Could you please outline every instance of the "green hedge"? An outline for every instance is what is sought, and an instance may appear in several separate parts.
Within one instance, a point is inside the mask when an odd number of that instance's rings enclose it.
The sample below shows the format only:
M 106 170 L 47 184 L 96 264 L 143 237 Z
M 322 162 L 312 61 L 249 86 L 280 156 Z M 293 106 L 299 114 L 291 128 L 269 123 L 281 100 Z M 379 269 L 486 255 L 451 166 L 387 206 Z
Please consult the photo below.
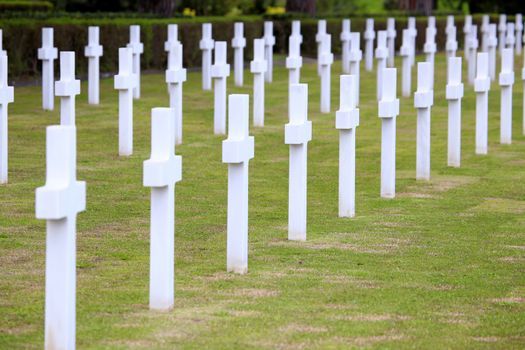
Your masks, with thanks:
M 34 0 L 36 1 L 22 0 L 7 1 L 3 0 L 5 1 L 0 1 L 0 12 L 6 13 L 9 12 L 21 12 L 25 13 L 30 12 L 47 12 L 53 10 L 53 4 L 48 1 L 42 1 Z
M 0 26 L 4 32 L 4 48 L 9 54 L 9 79 L 15 82 L 24 78 L 40 75 L 40 63 L 37 59 L 37 50 L 41 43 L 41 27 L 50 26 L 55 28 L 55 46 L 60 50 L 74 50 L 77 55 L 77 75 L 82 76 L 86 75 L 87 63 L 83 54 L 87 39 L 87 25 L 100 25 L 100 39 L 105 51 L 100 66 L 102 72 L 111 73 L 116 72 L 118 65 L 118 48 L 125 46 L 128 41 L 129 24 L 140 24 L 142 29 L 142 40 L 144 44 L 144 53 L 142 59 L 142 65 L 144 70 L 165 70 L 166 58 L 163 47 L 166 36 L 166 24 L 171 23 L 179 23 L 179 37 L 184 47 L 184 65 L 189 68 L 201 66 L 201 53 L 199 49 L 199 42 L 201 34 L 201 23 L 211 18 L 173 20 L 165 19 L 126 19 L 76 20 L 72 21 L 61 18 L 56 20 L 37 21 L 20 19 L 14 20 L 0 20 Z M 315 35 L 317 30 L 317 19 L 302 19 L 303 44 L 302 51 L 303 56 L 316 57 Z M 261 37 L 263 29 L 263 19 L 250 17 L 242 18 L 245 23 L 245 36 L 247 40 L 245 59 L 251 61 L 253 48 L 253 39 Z M 291 25 L 289 20 L 274 20 L 274 34 L 276 38 L 275 54 L 286 54 Z M 233 20 L 226 18 L 212 18 L 214 40 L 226 40 L 230 43 L 233 33 Z M 341 19 L 328 19 L 327 31 L 332 34 L 333 54 L 340 54 L 340 37 Z M 436 22 L 438 33 L 436 39 L 438 47 L 441 51 L 445 44 L 445 33 L 446 17 L 437 17 Z M 417 20 L 417 48 L 422 49 L 425 39 L 426 18 L 420 16 Z M 407 26 L 407 18 L 397 18 L 396 23 L 397 33 L 396 48 L 401 45 L 401 30 Z M 352 18 L 352 31 L 364 31 L 366 18 Z M 460 47 L 462 47 L 463 37 L 462 33 L 463 17 L 456 16 L 457 37 Z M 375 20 L 375 30 L 386 29 L 386 17 Z M 474 22 L 480 24 L 481 16 L 474 16 Z M 233 51 L 229 50 L 230 61 Z M 494 22 L 498 19 L 494 17 L 490 20 Z

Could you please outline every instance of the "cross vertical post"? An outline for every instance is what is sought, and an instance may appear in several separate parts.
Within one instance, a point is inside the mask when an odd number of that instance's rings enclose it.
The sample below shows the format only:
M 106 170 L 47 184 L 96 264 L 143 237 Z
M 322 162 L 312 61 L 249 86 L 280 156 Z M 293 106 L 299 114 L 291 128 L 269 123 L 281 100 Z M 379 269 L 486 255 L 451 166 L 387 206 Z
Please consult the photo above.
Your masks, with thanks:
M 430 154 L 431 132 L 431 107 L 433 104 L 433 94 L 431 78 L 432 66 L 431 62 L 418 62 L 417 81 L 418 86 L 414 96 L 414 106 L 417 110 L 417 141 L 416 164 L 416 180 L 430 180 Z
M 0 53 L 0 184 L 6 184 L 8 181 L 8 104 L 14 102 L 14 90 L 12 86 L 8 86 L 8 56 Z
M 100 58 L 103 54 L 103 47 L 99 43 L 99 26 L 90 26 L 88 29 L 88 44 L 85 48 L 85 55 L 88 59 L 88 103 L 96 105 L 99 104 L 99 87 L 100 83 L 99 68 L 99 62 Z
M 202 52 L 202 86 L 203 90 L 211 90 L 212 86 L 211 68 L 212 64 L 212 52 L 215 44 L 212 38 L 212 23 L 203 23 L 202 26 L 202 38 L 199 45 Z
M 489 75 L 492 82 L 496 79 L 496 73 L 497 47 L 498 41 L 496 33 L 497 29 L 496 24 L 490 24 L 489 27 L 487 43 L 488 50 L 489 68 Z
M 400 49 L 400 55 L 402 58 L 402 96 L 407 97 L 411 96 L 411 72 L 412 68 L 411 61 L 411 40 L 410 31 L 406 28 L 403 32 L 403 38 L 402 45 Z
M 321 113 L 330 113 L 331 91 L 331 66 L 333 62 L 333 55 L 331 52 L 331 36 L 332 35 L 328 34 L 323 37 L 321 44 L 321 53 L 319 59 L 321 70 L 321 105 L 320 107 Z
M 488 53 L 477 53 L 477 73 L 474 85 L 474 89 L 476 93 L 476 128 L 475 137 L 476 141 L 475 146 L 476 154 L 487 154 L 488 142 L 487 143 L 488 131 L 488 93 L 490 89 L 490 81 L 488 69 Z
M 264 21 L 264 34 L 263 38 L 265 42 L 265 57 L 267 64 L 267 70 L 265 73 L 265 81 L 271 83 L 273 79 L 273 48 L 275 44 L 275 37 L 273 33 L 273 21 Z
M 143 53 L 144 47 L 142 42 L 140 42 L 140 25 L 130 25 L 130 41 L 127 46 L 132 49 L 132 71 L 137 81 L 133 89 L 133 99 L 140 99 L 141 89 L 141 54 Z
M 349 74 L 350 66 L 349 57 L 350 43 L 351 23 L 350 19 L 343 19 L 342 24 L 342 30 L 340 34 L 341 46 L 341 51 L 342 55 L 341 59 L 342 63 L 342 72 L 345 74 Z
M 378 102 L 381 98 L 382 78 L 383 71 L 387 66 L 388 51 L 387 44 L 387 31 L 378 31 L 377 40 L 377 47 L 375 51 L 375 55 L 377 60 L 377 65 L 376 88 L 376 95 Z
M 119 73 L 114 78 L 114 88 L 119 91 L 119 156 L 130 156 L 133 152 L 133 89 L 137 82 L 135 75 L 132 68 L 132 49 L 128 47 L 119 48 Z
M 55 95 L 60 97 L 60 115 L 61 125 L 76 125 L 76 120 L 75 96 L 80 94 L 80 80 L 75 80 L 75 52 L 69 51 L 60 52 L 60 80 L 55 82 Z
M 356 104 L 359 106 L 360 98 L 360 62 L 362 59 L 362 52 L 360 48 L 360 32 L 352 32 L 351 35 L 349 61 L 350 59 L 350 75 L 355 76 L 356 80 L 356 87 L 354 91 Z
M 395 26 L 395 18 L 391 17 L 390 16 L 387 20 L 387 40 L 388 54 L 388 58 L 387 63 L 388 67 L 394 67 L 395 63 L 395 41 L 397 34 Z
M 234 36 L 232 40 L 232 46 L 234 50 L 234 80 L 236 86 L 243 86 L 244 60 L 244 48 L 246 45 L 246 40 L 244 37 L 244 24 L 241 22 L 235 22 L 234 25 Z
M 512 96 L 513 86 L 515 77 L 514 74 L 514 45 L 504 49 L 502 53 L 501 67 L 501 71 L 499 75 L 499 84 L 501 88 L 500 119 L 500 143 L 505 144 L 511 144 L 512 140 L 512 105 L 513 107 Z M 510 26 L 513 23 L 509 23 Z
M 448 166 L 455 167 L 459 167 L 461 158 L 461 102 L 464 92 L 464 87 L 462 83 L 462 61 L 461 57 L 452 57 L 448 59 L 448 65 L 446 93 L 446 98 L 448 101 Z
M 182 95 L 183 83 L 186 81 L 187 77 L 186 69 L 182 68 L 183 52 L 183 47 L 181 43 L 177 41 L 172 44 L 172 48 L 169 52 L 168 57 L 168 69 L 166 70 L 165 79 L 168 86 L 170 108 L 174 113 L 173 118 L 174 116 L 175 144 L 182 144 L 183 114 L 183 102 Z
M 42 61 L 42 101 L 44 110 L 54 110 L 54 60 L 57 59 L 58 53 L 57 48 L 53 47 L 53 43 L 54 39 L 53 34 L 53 28 L 42 28 L 42 47 L 38 49 L 38 59 Z
M 264 46 L 265 44 L 264 39 L 254 39 L 254 52 L 253 59 L 250 64 L 250 69 L 253 75 L 253 125 L 256 127 L 264 127 L 265 99 L 265 84 L 264 75 L 267 69 L 268 69 L 266 59 L 265 61 Z
M 374 27 L 374 19 L 370 18 L 366 18 L 366 26 L 364 34 L 365 44 L 365 69 L 368 71 L 372 71 L 373 67 L 374 45 L 375 34 Z
M 211 68 L 211 77 L 214 78 L 214 133 L 217 135 L 221 135 L 226 134 L 226 113 L 227 83 L 226 79 L 230 74 L 230 65 L 226 63 L 227 51 L 227 43 L 224 41 L 217 41 L 215 44 L 215 60 L 214 64 Z
M 321 74 L 320 56 L 321 54 L 321 44 L 324 36 L 327 35 L 326 28 L 326 20 L 322 19 L 317 21 L 317 27 L 316 39 L 317 47 L 317 70 L 319 77 Z

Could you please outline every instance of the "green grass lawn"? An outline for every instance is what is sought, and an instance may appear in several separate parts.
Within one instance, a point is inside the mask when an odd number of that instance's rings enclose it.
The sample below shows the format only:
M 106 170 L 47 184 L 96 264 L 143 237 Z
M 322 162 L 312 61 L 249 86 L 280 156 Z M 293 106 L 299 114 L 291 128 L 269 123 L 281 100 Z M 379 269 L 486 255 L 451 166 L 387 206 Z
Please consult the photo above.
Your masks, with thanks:
M 445 98 L 446 68 L 442 53 L 436 61 L 435 105 L 432 110 L 432 181 L 415 181 L 416 115 L 412 99 L 401 98 L 401 111 L 397 125 L 397 197 L 392 200 L 380 199 L 380 120 L 377 116 L 375 73 L 361 72 L 361 124 L 357 130 L 356 219 L 338 219 L 338 132 L 335 128 L 335 111 L 339 106 L 340 61 L 333 66 L 332 114 L 319 114 L 319 82 L 314 64 L 302 68 L 302 81 L 309 84 L 309 118 L 313 123 L 313 139 L 309 145 L 308 172 L 308 241 L 287 242 L 288 148 L 284 143 L 284 125 L 287 121 L 287 71 L 281 65 L 275 68 L 274 82 L 266 87 L 266 127 L 250 130 L 255 137 L 255 158 L 250 162 L 249 273 L 243 276 L 226 273 L 227 164 L 221 164 L 221 136 L 213 136 L 213 93 L 201 91 L 201 73 L 189 73 L 184 89 L 184 143 L 176 150 L 183 158 L 183 179 L 176 187 L 176 299 L 173 311 L 162 313 L 148 311 L 149 245 L 149 188 L 142 187 L 142 162 L 150 157 L 150 108 L 167 105 L 168 98 L 163 74 L 143 75 L 142 100 L 135 102 L 134 155 L 128 158 L 118 157 L 117 98 L 112 79 L 101 80 L 101 106 L 88 106 L 85 81 L 77 101 L 78 179 L 87 181 L 87 210 L 78 216 L 77 259 L 77 347 L 83 349 L 204 349 L 281 349 L 370 347 L 375 348 L 502 348 L 524 348 L 525 336 L 525 138 L 522 134 L 521 58 L 517 60 L 512 145 L 499 145 L 499 87 L 494 83 L 490 92 L 489 155 L 474 155 L 475 93 L 466 83 L 463 103 L 462 168 L 446 167 L 447 105 Z M 0 349 L 43 348 L 45 222 L 34 218 L 34 190 L 45 182 L 45 127 L 59 122 L 58 99 L 55 112 L 42 112 L 40 87 L 22 87 L 15 90 L 15 103 L 9 106 L 10 184 L 0 187 Z M 251 74 L 245 73 L 246 88 L 233 88 L 233 77 L 229 77 L 229 93 L 251 93 Z

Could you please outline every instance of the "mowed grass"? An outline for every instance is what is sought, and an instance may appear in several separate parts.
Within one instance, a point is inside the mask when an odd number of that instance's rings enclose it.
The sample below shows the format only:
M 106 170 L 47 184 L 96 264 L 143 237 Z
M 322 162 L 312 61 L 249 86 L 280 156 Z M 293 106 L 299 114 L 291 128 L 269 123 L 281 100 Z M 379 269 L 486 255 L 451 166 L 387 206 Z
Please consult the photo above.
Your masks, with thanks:
M 184 88 L 184 143 L 176 149 L 183 158 L 183 180 L 176 185 L 176 298 L 174 310 L 165 313 L 148 311 L 150 189 L 142 187 L 142 162 L 150 157 L 150 108 L 167 105 L 168 98 L 163 74 L 143 74 L 142 98 L 134 105 L 134 154 L 130 157 L 118 157 L 117 94 L 110 79 L 101 80 L 101 106 L 88 106 L 85 81 L 77 101 L 78 179 L 87 181 L 87 210 L 78 216 L 77 253 L 77 346 L 81 349 L 190 349 L 199 348 L 248 349 L 281 349 L 370 347 L 375 348 L 524 348 L 525 340 L 525 138 L 522 134 L 522 85 L 519 79 L 522 59 L 516 59 L 512 145 L 499 145 L 499 87 L 493 83 L 490 93 L 489 155 L 474 155 L 475 93 L 467 83 L 463 100 L 462 165 L 460 169 L 446 166 L 447 129 L 446 68 L 444 56 L 439 54 L 436 61 L 435 104 L 432 110 L 432 181 L 415 181 L 416 115 L 412 98 L 401 98 L 401 113 L 397 121 L 397 197 L 392 200 L 380 199 L 380 120 L 377 116 L 375 73 L 361 72 L 361 124 L 357 130 L 357 216 L 352 219 L 338 218 L 338 131 L 334 128 L 339 99 L 340 61 L 332 66 L 332 114 L 319 114 L 319 80 L 313 63 L 302 68 L 302 81 L 309 85 L 309 118 L 314 123 L 308 158 L 308 241 L 303 243 L 287 241 L 288 146 L 284 144 L 284 125 L 287 121 L 287 72 L 281 64 L 275 67 L 274 82 L 266 86 L 266 126 L 249 131 L 255 136 L 255 158 L 250 162 L 249 223 L 249 274 L 242 276 L 226 273 L 227 165 L 221 163 L 221 136 L 213 136 L 213 93 L 201 90 L 201 74 L 190 72 Z M 17 87 L 9 118 L 10 184 L 0 187 L 0 348 L 43 348 L 44 332 L 45 222 L 34 219 L 34 190 L 45 183 L 45 127 L 59 122 L 58 98 L 55 112 L 42 112 L 40 87 Z M 252 75 L 245 71 L 245 88 L 234 88 L 232 76 L 228 81 L 229 93 L 251 93 Z

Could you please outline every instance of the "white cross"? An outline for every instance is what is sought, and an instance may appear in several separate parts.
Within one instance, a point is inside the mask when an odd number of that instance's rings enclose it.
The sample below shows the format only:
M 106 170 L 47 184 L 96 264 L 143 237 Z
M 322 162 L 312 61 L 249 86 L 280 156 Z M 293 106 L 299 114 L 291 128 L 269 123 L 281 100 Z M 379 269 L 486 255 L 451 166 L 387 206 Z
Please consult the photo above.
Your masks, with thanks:
M 453 15 L 448 15 L 446 21 L 445 33 L 448 34 L 450 29 L 452 28 L 456 28 L 454 22 L 455 20 Z
M 301 34 L 301 22 L 298 20 L 293 20 L 292 23 L 291 36 L 296 37 L 298 38 L 299 42 L 299 44 L 302 44 L 303 40 L 303 38 Z
M 488 53 L 477 53 L 477 72 L 474 84 L 474 89 L 476 93 L 476 154 L 487 154 L 487 144 L 488 122 L 488 93 L 490 89 L 490 81 L 488 69 Z
M 168 70 L 167 68 L 165 79 L 168 86 L 170 104 L 170 108 L 174 111 L 175 144 L 181 144 L 182 142 L 183 99 L 182 98 L 183 84 L 187 79 L 186 69 L 182 68 L 183 50 L 183 45 L 179 42 L 175 42 L 168 54 Z
M 12 86 L 8 86 L 8 57 L 4 54 L 0 54 L 0 184 L 6 184 L 8 180 L 8 104 L 14 102 L 14 90 Z
M 228 102 L 228 138 L 222 142 L 222 162 L 228 164 L 228 197 L 227 220 L 227 271 L 242 274 L 246 274 L 248 267 L 248 162 L 254 157 L 254 137 L 249 135 L 249 95 L 230 95 Z
M 217 41 L 215 44 L 215 60 L 214 64 L 211 68 L 211 75 L 214 80 L 214 134 L 226 134 L 226 100 L 227 78 L 230 74 L 230 66 L 226 63 L 227 51 L 227 44 L 223 41 Z
M 304 84 L 292 84 L 289 88 L 289 122 L 285 126 L 285 144 L 290 145 L 289 178 L 288 232 L 288 240 L 294 240 L 305 241 L 307 229 L 307 151 L 308 143 L 312 138 L 312 125 L 311 121 L 307 120 L 308 108 L 308 85 Z
M 464 48 L 463 46 L 464 52 L 464 56 L 467 61 L 471 60 L 470 59 L 468 52 L 469 39 L 471 31 L 472 25 L 472 16 L 470 15 L 466 15 L 464 21 L 463 31 L 464 35 L 464 43 L 463 41 Z
M 291 35 L 289 38 L 289 53 L 286 59 L 286 67 L 289 71 L 289 85 L 294 84 L 299 84 L 300 80 L 300 72 L 302 65 L 302 58 L 300 52 L 300 44 L 301 46 L 300 40 L 301 38 L 297 36 Z
M 430 180 L 430 157 L 431 127 L 431 108 L 433 104 L 433 92 L 431 75 L 432 73 L 432 64 L 428 62 L 418 62 L 417 81 L 417 90 L 414 95 L 414 106 L 417 110 L 417 137 L 416 172 L 416 180 Z
M 322 19 L 317 22 L 317 31 L 315 39 L 316 39 L 317 47 L 317 70 L 319 77 L 321 73 L 320 61 L 319 60 L 321 53 L 321 45 L 322 39 L 326 34 L 327 36 L 326 27 L 326 20 Z
M 244 59 L 244 49 L 246 45 L 246 40 L 244 37 L 244 24 L 241 22 L 236 22 L 234 25 L 234 36 L 232 40 L 232 46 L 234 50 L 234 80 L 236 86 L 243 86 Z
M 519 13 L 515 15 L 515 35 L 516 39 L 515 46 L 516 53 L 517 55 L 521 55 L 522 49 L 522 43 L 523 23 L 522 14 Z
M 265 107 L 264 103 L 265 99 L 265 87 L 264 74 L 267 70 L 267 64 L 264 53 L 264 39 L 254 39 L 254 58 L 250 64 L 250 69 L 253 76 L 253 123 L 255 127 L 260 127 L 264 126 L 264 115 Z
M 523 101 L 525 101 L 525 56 L 524 54 L 523 67 L 521 72 L 521 76 L 523 87 Z M 524 136 L 525 134 L 525 105 L 524 103 L 524 108 L 522 108 L 523 112 L 523 124 L 522 122 L 523 128 L 522 132 Z
M 143 53 L 144 49 L 143 43 L 140 42 L 140 25 L 130 25 L 130 41 L 127 46 L 132 49 L 132 71 L 136 79 L 136 83 L 133 89 L 133 98 L 137 99 L 140 98 L 141 90 L 141 54 Z
M 478 45 L 477 32 L 477 26 L 472 24 L 470 31 L 468 42 L 468 82 L 473 85 L 476 74 L 476 57 Z
M 333 55 L 331 52 L 331 36 L 332 35 L 328 34 L 323 37 L 321 44 L 321 51 L 319 59 L 321 70 L 321 105 L 320 109 L 322 113 L 330 113 L 331 91 L 331 66 L 333 62 Z
M 150 309 L 159 310 L 168 310 L 172 308 L 174 303 L 174 260 L 175 196 L 175 184 L 182 179 L 182 157 L 175 155 L 175 128 L 173 116 L 174 112 L 171 108 L 153 108 L 151 123 L 151 157 L 143 163 L 143 185 L 151 188 L 150 245 L 150 287 L 149 303 Z
M 448 101 L 448 166 L 455 167 L 460 167 L 461 151 L 461 102 L 464 92 L 464 87 L 462 83 L 462 61 L 461 57 L 452 57 L 448 59 L 448 69 L 447 76 L 448 80 L 446 88 L 446 98 Z
M 60 97 L 60 125 L 70 125 L 74 126 L 76 124 L 75 119 L 76 110 L 75 107 L 75 96 L 80 94 L 80 80 L 75 79 L 75 52 L 69 51 L 60 52 L 60 80 L 55 82 L 55 95 Z
M 341 43 L 342 61 L 342 69 L 343 73 L 348 74 L 350 70 L 349 54 L 350 48 L 350 39 L 351 27 L 351 23 L 350 19 L 343 19 L 342 24 L 342 30 L 340 36 Z
M 350 63 L 350 74 L 356 76 L 356 89 L 354 89 L 355 96 L 356 100 L 356 104 L 359 105 L 360 97 L 360 62 L 362 59 L 362 52 L 360 49 L 360 32 L 351 32 L 350 51 L 349 57 Z
M 487 52 L 488 48 L 487 42 L 488 38 L 490 21 L 490 16 L 488 15 L 483 15 L 482 18 L 482 22 L 480 27 L 481 39 L 481 51 L 486 52 Z
M 412 68 L 411 61 L 412 50 L 410 29 L 404 29 L 402 35 L 402 45 L 400 49 L 400 55 L 402 58 L 402 96 L 407 97 L 411 95 L 411 72 Z
M 492 81 L 496 79 L 496 54 L 498 42 L 498 39 L 496 34 L 497 30 L 496 24 L 489 24 L 489 32 L 487 42 L 488 51 L 489 59 L 489 75 Z
M 505 39 L 507 28 L 507 18 L 505 14 L 500 14 L 499 17 L 499 22 L 498 27 L 499 37 L 498 39 L 499 49 L 500 55 L 505 47 Z
M 368 18 L 366 21 L 366 28 L 364 33 L 365 47 L 365 69 L 368 71 L 372 71 L 373 67 L 374 45 L 375 34 L 374 27 L 374 19 Z
M 99 27 L 90 26 L 88 29 L 88 44 L 85 48 L 85 55 L 88 59 L 88 100 L 89 104 L 99 104 L 99 60 L 103 53 L 103 47 L 99 43 Z
M 499 84 L 501 88 L 500 119 L 500 143 L 505 144 L 511 144 L 512 140 L 512 93 L 514 81 L 514 46 L 506 48 L 502 51 L 501 70 L 499 76 Z M 513 23 L 509 23 L 510 26 Z
M 515 24 L 510 22 L 507 25 L 507 30 L 505 40 L 505 44 L 507 48 L 512 48 L 512 49 L 514 53 L 514 48 L 516 40 L 515 35 Z
M 433 89 L 434 83 L 434 61 L 436 50 L 436 45 L 435 38 L 436 34 L 435 21 L 435 17 L 428 17 L 430 22 L 430 18 L 434 18 L 434 26 L 429 25 L 426 29 L 426 41 L 424 45 L 424 52 L 426 56 L 426 62 L 430 63 L 430 74 L 431 82 L 430 80 L 431 85 L 431 89 Z
M 387 31 L 378 31 L 377 40 L 377 47 L 375 51 L 375 56 L 377 60 L 376 92 L 378 102 L 381 99 L 382 77 L 383 70 L 387 67 L 388 50 L 387 45 Z
M 128 47 L 123 48 L 119 48 L 119 73 L 114 78 L 114 88 L 119 91 L 119 155 L 124 156 L 130 156 L 133 152 L 133 88 L 137 85 L 137 80 L 132 68 L 132 49 Z
M 42 47 L 38 49 L 38 59 L 42 61 L 42 101 L 44 110 L 54 110 L 54 90 L 53 92 L 54 84 L 54 61 L 57 57 L 58 53 L 57 48 L 53 47 L 53 28 L 42 28 Z
M 395 183 L 396 171 L 395 167 L 396 161 L 396 118 L 399 114 L 399 101 L 396 97 L 397 78 L 395 68 L 385 68 L 383 76 L 383 84 L 382 99 L 378 105 L 378 114 L 382 121 L 381 157 L 381 197 L 386 198 L 395 198 Z
M 211 74 L 212 58 L 212 51 L 215 44 L 212 38 L 212 23 L 203 23 L 202 26 L 202 38 L 199 45 L 202 52 L 202 84 L 203 90 L 211 90 L 212 80 Z
M 166 53 L 167 51 L 168 57 L 171 51 L 175 49 L 175 44 L 180 43 L 178 39 L 178 25 L 176 24 L 168 24 L 167 29 L 167 39 L 164 44 L 164 49 Z
M 449 28 L 448 28 L 447 32 L 446 47 L 446 52 L 447 62 L 449 62 L 448 59 L 449 59 L 456 56 L 456 52 L 458 48 L 458 44 L 456 36 L 456 28 L 457 27 L 453 26 Z
M 7 55 L 7 54 L 6 50 L 3 50 L 3 31 L 0 27 L 0 56 Z
M 265 41 L 265 57 L 268 67 L 265 73 L 265 78 L 267 82 L 272 82 L 273 78 L 273 47 L 275 44 L 275 37 L 273 34 L 273 22 L 269 21 L 264 21 L 264 35 L 263 37 Z
M 408 28 L 410 36 L 410 57 L 410 63 L 412 67 L 415 63 L 416 45 L 417 32 L 416 23 L 416 18 L 414 17 L 409 17 L 408 20 Z
M 388 54 L 388 58 L 387 63 L 388 67 L 394 67 L 395 61 L 394 63 L 395 51 L 395 39 L 397 35 L 396 29 L 395 26 L 395 18 L 391 17 L 387 19 L 387 40 Z
M 359 124 L 359 110 L 357 106 L 354 92 L 357 86 L 356 76 L 351 75 L 342 75 L 340 78 L 340 107 L 336 114 L 336 128 L 339 132 L 339 217 L 355 217 L 355 161 L 356 129 Z
M 59 126 L 48 126 L 46 134 L 46 185 L 36 189 L 36 218 L 47 220 L 46 229 L 45 304 L 45 350 L 75 349 L 76 309 L 76 215 L 86 209 L 86 182 L 76 180 L 76 128 L 72 125 L 61 125 Z

